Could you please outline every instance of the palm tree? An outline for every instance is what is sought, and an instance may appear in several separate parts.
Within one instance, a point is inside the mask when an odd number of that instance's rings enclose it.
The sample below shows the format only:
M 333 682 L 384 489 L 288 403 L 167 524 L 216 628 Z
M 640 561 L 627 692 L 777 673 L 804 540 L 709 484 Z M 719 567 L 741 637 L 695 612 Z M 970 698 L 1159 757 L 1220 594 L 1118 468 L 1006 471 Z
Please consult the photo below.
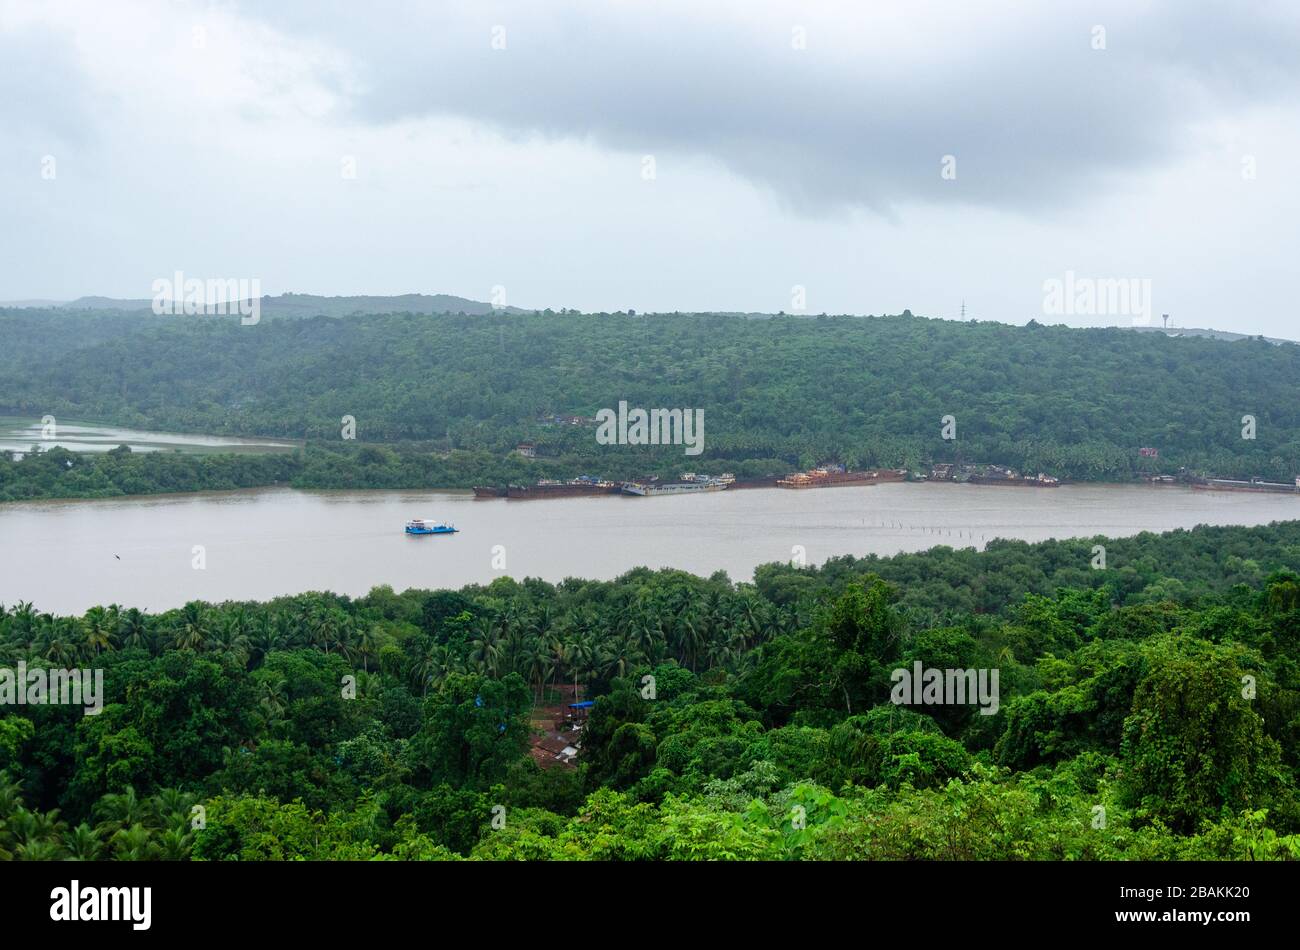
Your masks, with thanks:
M 184 826 L 168 828 L 157 836 L 154 852 L 157 860 L 170 861 L 181 861 L 188 860 L 193 844 L 194 832 Z
M 357 655 L 362 659 L 364 672 L 368 673 L 368 660 L 375 656 L 380 638 L 380 629 L 376 626 L 365 625 L 361 628 L 357 637 L 355 650 Z
M 38 626 L 38 616 L 32 603 L 19 601 L 12 611 L 11 630 L 15 637 L 30 642 L 34 639 L 35 632 Z
M 283 648 L 285 640 L 273 621 L 272 623 L 260 625 L 251 638 L 250 658 L 255 657 L 259 663 L 265 660 L 266 656 Z
M 14 640 L 0 640 L 0 667 L 14 667 L 19 660 L 25 660 L 30 653 L 29 648 L 20 641 Z
M 518 660 L 518 671 L 522 673 L 528 681 L 536 687 L 537 693 L 537 703 L 541 703 L 543 699 L 545 683 L 553 669 L 553 665 L 547 653 L 546 646 L 539 638 L 533 638 L 521 651 Z
M 174 788 L 163 788 L 151 797 L 148 804 L 151 817 L 154 825 L 159 828 L 188 827 L 191 816 L 191 809 L 196 800 L 196 795 Z
M 562 636 L 555 636 L 543 645 L 552 670 L 558 675 L 559 671 L 571 669 L 569 646 L 569 638 Z
M 119 623 L 118 634 L 119 641 L 127 648 L 149 647 L 148 625 L 146 615 L 136 608 L 129 608 L 122 616 Z
M 494 622 L 488 617 L 482 617 L 475 621 L 475 628 L 470 645 L 469 662 L 479 672 L 493 676 L 497 675 L 502 655 L 502 640 Z
M 647 608 L 643 606 L 638 608 L 637 612 L 631 623 L 629 633 L 641 652 L 653 660 L 661 659 L 668 644 L 668 638 L 663 629 L 660 608 Z
M 156 859 L 158 848 L 152 840 L 152 833 L 142 824 L 137 822 L 128 827 L 117 830 L 110 839 L 114 859 L 121 861 L 144 861 Z
M 95 829 L 87 823 L 83 822 L 64 834 L 63 845 L 71 861 L 91 861 L 98 860 L 103 850 L 103 846 Z
M 236 613 L 224 615 L 219 622 L 208 644 L 208 648 L 231 656 L 242 665 L 246 666 L 251 652 L 249 640 L 245 631 L 247 627 L 246 618 L 240 616 L 244 608 L 235 608 Z
M 208 620 L 203 604 L 192 600 L 183 607 L 173 629 L 175 646 L 179 649 L 202 651 L 206 644 L 208 636 Z
M 355 625 L 351 617 L 345 615 L 340 624 L 336 642 L 339 651 L 350 663 L 354 663 L 355 649 Z
M 46 862 L 60 860 L 64 855 L 64 849 L 61 843 L 56 840 L 46 839 L 38 839 L 18 844 L 13 851 L 14 859 L 22 861 L 35 861 Z
M 439 687 L 454 670 L 454 659 L 446 647 L 437 643 L 430 637 L 421 636 L 416 643 L 413 657 L 408 669 L 409 681 L 413 689 L 419 687 L 422 697 L 427 695 L 430 686 Z
M 567 642 L 565 648 L 569 670 L 574 682 L 574 700 L 578 699 L 577 695 L 579 678 L 589 676 L 591 669 L 596 657 L 595 637 L 589 631 L 584 630 L 575 632 Z
M 633 669 L 646 663 L 646 658 L 638 643 L 630 637 L 608 640 L 600 645 L 597 655 L 597 662 L 602 672 L 608 677 L 624 677 Z
M 149 803 L 139 798 L 132 786 L 128 785 L 122 793 L 111 793 L 103 795 L 93 810 L 100 823 L 99 830 L 106 836 L 110 836 L 123 829 L 146 820 L 150 811 Z
M 312 644 L 329 655 L 331 647 L 339 644 L 346 616 L 334 609 L 314 607 L 308 615 L 307 624 Z
M 52 665 L 62 668 L 70 666 L 75 658 L 77 650 L 76 643 L 81 639 L 76 628 L 78 622 L 71 618 L 62 618 L 46 631 L 44 656 Z
M 289 700 L 286 680 L 282 677 L 262 679 L 258 697 L 258 709 L 261 714 L 266 730 L 274 734 L 276 726 L 284 721 Z
M 16 843 L 13 853 L 16 860 L 59 860 L 63 855 L 62 836 L 66 829 L 66 823 L 60 820 L 58 808 L 44 813 L 18 806 L 6 822 L 6 830 Z
M 675 629 L 676 637 L 680 660 L 685 666 L 688 658 L 691 671 L 696 672 L 698 654 L 708 638 L 700 615 L 692 609 L 688 608 L 682 612 Z

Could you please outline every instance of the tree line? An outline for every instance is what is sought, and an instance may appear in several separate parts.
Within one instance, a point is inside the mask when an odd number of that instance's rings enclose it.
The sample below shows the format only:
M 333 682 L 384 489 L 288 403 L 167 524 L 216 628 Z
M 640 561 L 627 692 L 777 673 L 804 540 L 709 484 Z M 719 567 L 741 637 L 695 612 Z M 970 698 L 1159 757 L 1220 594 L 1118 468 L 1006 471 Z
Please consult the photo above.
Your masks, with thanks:
M 375 589 L 359 599 L 319 591 L 265 602 L 192 603 L 156 614 L 110 604 L 61 618 L 22 601 L 0 609 L 0 663 L 104 669 L 103 712 L 44 705 L 0 706 L 0 858 L 152 860 L 409 859 L 1293 859 L 1300 856 L 1300 675 L 1300 522 L 1257 528 L 1206 528 L 1106 542 L 1114 568 L 1092 572 L 1080 543 L 1061 542 L 835 561 L 817 569 L 769 564 L 750 582 L 639 568 L 611 582 L 502 579 L 453 591 Z M 984 716 L 972 705 L 901 706 L 891 701 L 892 670 L 925 667 L 1000 671 L 1000 712 Z M 578 682 L 595 701 L 576 768 L 541 768 L 527 753 L 535 704 L 558 701 L 557 685 Z
M 552 471 L 522 468 L 504 458 L 520 441 L 532 441 L 558 474 L 667 472 L 683 468 L 769 475 L 832 460 L 862 467 L 953 461 L 995 462 L 1078 480 L 1119 480 L 1186 469 L 1225 476 L 1290 480 L 1300 473 L 1300 347 L 1248 339 L 1232 342 L 1129 331 L 953 322 L 911 316 L 752 319 L 710 314 L 474 315 L 382 314 L 266 320 L 247 328 L 234 319 L 49 311 L 0 311 L 0 330 L 9 345 L 0 356 L 0 389 L 8 411 L 186 432 L 301 438 L 310 443 L 297 478 L 306 486 L 458 487 Z M 592 428 L 553 423 L 556 414 L 588 418 L 623 399 L 635 406 L 700 408 L 706 417 L 705 454 L 696 460 L 659 448 L 596 445 Z M 356 444 L 342 439 L 343 416 L 356 419 Z M 943 439 L 940 419 L 956 417 L 956 440 Z M 1254 438 L 1243 438 L 1245 416 L 1254 417 Z

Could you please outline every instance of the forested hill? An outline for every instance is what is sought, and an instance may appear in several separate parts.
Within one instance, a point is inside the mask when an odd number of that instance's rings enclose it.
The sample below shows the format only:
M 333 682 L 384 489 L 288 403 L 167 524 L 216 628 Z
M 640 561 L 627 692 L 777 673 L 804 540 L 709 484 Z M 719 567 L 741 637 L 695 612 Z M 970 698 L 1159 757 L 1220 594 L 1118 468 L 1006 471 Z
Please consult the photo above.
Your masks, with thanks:
M 403 312 L 431 314 L 451 313 L 480 314 L 491 312 L 494 308 L 489 303 L 447 294 L 428 295 L 415 293 L 391 296 L 361 295 L 329 296 L 288 293 L 275 296 L 260 297 L 260 315 L 272 317 L 346 316 L 361 313 Z M 152 311 L 152 298 L 128 299 L 88 295 L 69 302 L 49 301 L 8 302 L 0 303 L 0 307 L 40 307 L 74 311 Z M 524 312 L 514 308 L 506 307 L 507 312 Z
M 555 414 L 588 417 L 625 399 L 630 406 L 699 408 L 705 415 L 705 451 L 690 467 L 740 467 L 745 460 L 760 460 L 773 472 L 832 459 L 863 466 L 951 460 L 997 462 L 1072 478 L 1128 478 L 1144 471 L 1175 472 L 1181 466 L 1216 474 L 1291 479 L 1300 471 L 1300 347 L 1247 340 L 1176 339 L 1121 330 L 947 322 L 910 316 L 747 319 L 720 315 L 475 315 L 388 314 L 264 320 L 242 327 L 237 318 L 47 311 L 0 311 L 0 411 L 101 420 L 163 429 L 284 436 L 339 442 L 341 417 L 355 416 L 358 442 L 436 441 L 438 447 L 505 453 L 523 438 L 538 442 L 540 456 L 567 457 L 589 470 L 626 462 L 634 448 L 596 446 L 593 428 L 544 422 Z M 941 417 L 956 417 L 957 441 L 941 439 Z M 644 457 L 681 463 L 681 448 Z M 1245 415 L 1256 419 L 1256 438 L 1242 438 Z M 1139 458 L 1140 447 L 1157 448 L 1159 459 Z

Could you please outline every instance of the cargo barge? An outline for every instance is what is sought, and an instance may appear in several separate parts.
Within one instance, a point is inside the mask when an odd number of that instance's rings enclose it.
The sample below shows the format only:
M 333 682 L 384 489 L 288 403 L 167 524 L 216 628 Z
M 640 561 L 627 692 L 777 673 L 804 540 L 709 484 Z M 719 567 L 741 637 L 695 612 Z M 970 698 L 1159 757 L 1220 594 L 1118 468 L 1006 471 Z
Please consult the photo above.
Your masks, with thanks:
M 942 463 L 934 465 L 926 481 L 965 483 L 981 485 L 1037 487 L 1058 487 L 1061 481 L 1054 477 L 1040 472 L 1035 476 L 1022 475 L 1012 468 L 998 465 L 958 465 L 951 463 Z
M 776 487 L 778 482 L 782 476 L 773 475 L 753 478 L 738 478 L 731 483 L 730 489 L 735 490 L 741 489 L 770 488 Z
M 819 488 L 873 484 L 883 482 L 899 482 L 906 479 L 907 469 L 894 469 L 847 471 L 830 468 L 819 468 L 806 472 L 797 472 L 777 480 L 775 484 L 779 487 L 791 489 Z
M 622 486 L 622 492 L 628 495 L 644 497 L 691 494 L 695 493 L 721 491 L 728 488 L 728 484 L 713 480 L 697 480 L 696 481 L 656 484 L 629 483 Z
M 1058 487 L 1060 483 L 1059 479 L 1040 473 L 1036 476 L 1022 476 L 1013 472 L 1008 474 L 999 473 L 972 474 L 968 480 L 970 484 L 1036 487 Z
M 1241 491 L 1295 494 L 1300 492 L 1300 475 L 1293 484 L 1282 482 L 1270 482 L 1257 478 L 1242 480 L 1212 478 L 1200 479 L 1191 482 L 1191 487 L 1195 489 L 1222 491 Z
M 669 495 L 677 495 L 719 491 L 729 488 L 735 481 L 735 476 L 729 472 L 718 476 L 697 475 L 693 472 L 682 473 L 681 481 L 672 483 L 660 483 L 654 480 L 624 483 L 620 490 L 627 495 L 646 497 Z
M 542 480 L 532 485 L 509 485 L 505 491 L 505 497 L 512 499 L 524 499 L 618 494 L 622 483 L 583 476 L 568 481 Z

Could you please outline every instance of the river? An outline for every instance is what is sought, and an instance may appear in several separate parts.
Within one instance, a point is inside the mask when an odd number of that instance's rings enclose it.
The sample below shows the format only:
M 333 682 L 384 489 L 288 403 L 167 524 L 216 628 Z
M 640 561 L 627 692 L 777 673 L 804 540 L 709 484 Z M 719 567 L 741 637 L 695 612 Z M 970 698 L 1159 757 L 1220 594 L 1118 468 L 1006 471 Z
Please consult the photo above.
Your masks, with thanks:
M 672 498 L 591 497 L 518 501 L 476 499 L 466 493 L 407 491 L 315 492 L 282 488 L 85 501 L 51 501 L 0 505 L 0 603 L 33 602 L 40 610 L 67 614 L 108 602 L 158 611 L 191 600 L 264 599 L 313 589 L 360 595 L 374 586 L 453 588 L 502 576 L 612 578 L 637 565 L 681 568 L 704 576 L 723 569 L 735 580 L 748 580 L 759 563 L 790 560 L 797 544 L 812 564 L 836 555 L 890 554 L 942 546 L 983 547 L 991 538 L 1037 540 L 1171 530 L 1203 524 L 1250 525 L 1300 518 L 1300 496 L 1196 491 L 1181 487 L 1071 485 L 1050 489 L 910 483 L 794 491 L 779 489 L 736 490 Z M 402 526 L 412 516 L 453 521 L 461 532 L 450 536 L 407 537 Z
M 105 452 L 125 444 L 135 452 L 176 451 L 186 453 L 246 453 L 289 452 L 299 448 L 300 444 L 292 441 L 174 433 L 141 430 L 69 420 L 57 419 L 49 426 L 28 417 L 0 416 L 0 451 L 13 451 L 18 458 L 39 444 L 45 451 L 58 446 L 77 452 Z

